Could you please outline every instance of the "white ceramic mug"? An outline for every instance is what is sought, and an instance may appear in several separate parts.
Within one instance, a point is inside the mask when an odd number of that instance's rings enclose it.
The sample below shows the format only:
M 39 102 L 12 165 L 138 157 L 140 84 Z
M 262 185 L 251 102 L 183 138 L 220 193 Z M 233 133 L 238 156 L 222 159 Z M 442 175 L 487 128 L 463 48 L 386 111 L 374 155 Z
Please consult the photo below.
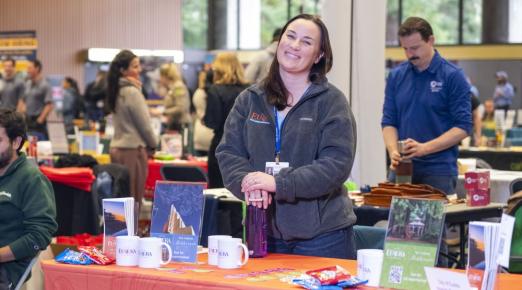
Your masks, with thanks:
M 238 268 L 246 264 L 249 258 L 248 249 L 245 244 L 243 244 L 241 239 L 237 238 L 231 238 L 227 239 L 218 239 L 218 267 L 225 269 L 233 269 Z M 243 258 L 241 257 L 243 252 Z
M 139 267 L 144 268 L 158 268 L 162 265 L 168 264 L 172 255 L 172 251 L 169 245 L 163 242 L 161 238 L 155 237 L 148 237 L 144 238 L 141 238 L 139 244 Z M 163 260 L 162 253 L 162 246 L 167 247 L 168 255 L 166 260 Z
M 383 250 L 377 249 L 362 249 L 357 251 L 357 277 L 363 280 L 368 280 L 367 286 L 378 287 L 379 285 L 380 279 L 383 260 Z
M 210 265 L 217 266 L 218 264 L 218 240 L 223 239 L 231 239 L 232 237 L 228 235 L 210 235 L 212 236 L 208 236 L 208 264 Z
M 139 244 L 140 238 L 137 236 L 116 236 L 116 264 L 120 266 L 137 266 L 139 258 Z

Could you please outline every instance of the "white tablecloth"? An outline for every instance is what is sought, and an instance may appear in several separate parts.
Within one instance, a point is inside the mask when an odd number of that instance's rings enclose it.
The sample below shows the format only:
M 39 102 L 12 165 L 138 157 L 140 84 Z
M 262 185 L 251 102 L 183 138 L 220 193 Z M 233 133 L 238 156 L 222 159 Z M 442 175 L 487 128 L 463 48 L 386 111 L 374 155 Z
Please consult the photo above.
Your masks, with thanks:
M 522 178 L 522 171 L 508 171 L 494 170 L 490 170 L 490 178 L 491 198 L 491 202 L 506 203 L 510 195 L 510 182 L 518 178 Z M 456 191 L 459 197 L 464 197 L 466 193 L 464 186 L 464 175 L 459 175 L 457 183 Z

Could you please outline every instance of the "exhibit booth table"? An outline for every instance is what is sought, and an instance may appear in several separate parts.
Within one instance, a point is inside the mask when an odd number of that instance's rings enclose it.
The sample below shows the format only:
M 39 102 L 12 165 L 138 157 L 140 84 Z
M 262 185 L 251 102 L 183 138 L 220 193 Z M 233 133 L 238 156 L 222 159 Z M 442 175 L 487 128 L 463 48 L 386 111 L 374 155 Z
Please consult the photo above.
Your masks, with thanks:
M 51 260 L 42 260 L 42 267 L 45 277 L 45 284 L 46 290 L 81 290 L 152 289 L 156 290 L 171 289 L 303 289 L 297 286 L 280 281 L 280 278 L 298 275 L 298 273 L 320 268 L 337 265 L 341 266 L 348 270 L 352 275 L 356 274 L 357 261 L 351 260 L 300 256 L 294 255 L 270 254 L 264 258 L 249 260 L 246 266 L 239 269 L 227 270 L 207 265 L 206 262 L 207 258 L 206 254 L 199 254 L 199 264 L 171 263 L 161 270 L 132 267 L 123 267 L 114 265 L 104 266 L 94 265 L 84 266 L 61 264 Z M 499 274 L 497 289 L 519 289 L 522 279 L 522 275 L 508 274 Z M 374 288 L 361 286 L 356 289 L 376 289 Z
M 458 158 L 479 158 L 487 162 L 494 169 L 500 170 L 521 171 L 522 169 L 522 147 L 518 146 L 517 147 L 505 148 L 481 148 L 483 147 L 475 148 L 469 148 L 467 149 L 459 148 L 459 153 Z

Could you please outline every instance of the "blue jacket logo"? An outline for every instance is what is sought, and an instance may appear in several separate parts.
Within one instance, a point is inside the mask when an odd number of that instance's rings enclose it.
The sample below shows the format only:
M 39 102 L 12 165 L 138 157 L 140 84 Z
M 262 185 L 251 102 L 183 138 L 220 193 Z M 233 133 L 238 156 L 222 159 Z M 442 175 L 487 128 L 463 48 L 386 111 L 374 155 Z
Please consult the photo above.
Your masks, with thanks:
M 442 90 L 443 83 L 442 81 L 438 82 L 436 81 L 432 81 L 430 82 L 431 92 L 440 92 L 438 91 Z

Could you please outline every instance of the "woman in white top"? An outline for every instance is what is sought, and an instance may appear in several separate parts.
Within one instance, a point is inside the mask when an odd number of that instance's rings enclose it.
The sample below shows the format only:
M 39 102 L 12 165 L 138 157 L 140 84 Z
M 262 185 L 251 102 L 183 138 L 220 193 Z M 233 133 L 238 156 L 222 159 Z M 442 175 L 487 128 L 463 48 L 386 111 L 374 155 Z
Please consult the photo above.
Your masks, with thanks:
M 206 156 L 208 153 L 209 147 L 214 134 L 212 129 L 205 126 L 202 121 L 204 117 L 207 104 L 206 82 L 208 78 L 207 75 L 212 76 L 205 71 L 200 71 L 198 79 L 198 87 L 194 93 L 193 98 L 193 103 L 195 108 L 194 135 L 194 148 L 198 156 Z

